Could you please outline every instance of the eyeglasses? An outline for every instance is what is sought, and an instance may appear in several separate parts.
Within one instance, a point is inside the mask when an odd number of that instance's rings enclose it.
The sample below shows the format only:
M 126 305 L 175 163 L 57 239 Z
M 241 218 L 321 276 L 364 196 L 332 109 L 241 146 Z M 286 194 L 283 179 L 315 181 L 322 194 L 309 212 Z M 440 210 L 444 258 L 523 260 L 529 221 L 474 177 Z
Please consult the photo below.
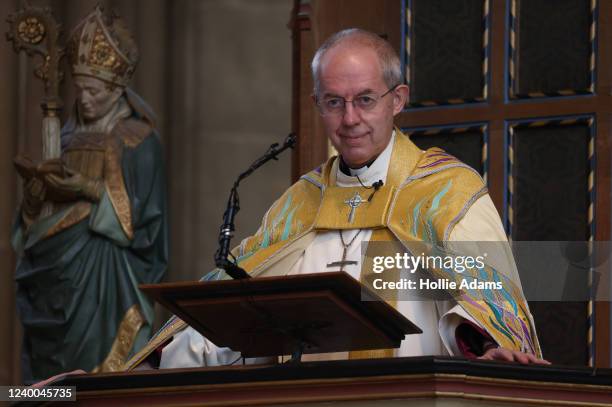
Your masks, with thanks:
M 360 95 L 351 100 L 348 100 L 341 97 L 329 97 L 321 100 L 317 100 L 317 104 L 322 115 L 343 115 L 346 110 L 346 104 L 351 103 L 354 109 L 357 109 L 363 112 L 370 111 L 374 109 L 379 101 L 385 96 L 395 90 L 399 84 L 396 84 L 387 90 L 386 92 L 379 96 L 375 94 L 368 94 Z

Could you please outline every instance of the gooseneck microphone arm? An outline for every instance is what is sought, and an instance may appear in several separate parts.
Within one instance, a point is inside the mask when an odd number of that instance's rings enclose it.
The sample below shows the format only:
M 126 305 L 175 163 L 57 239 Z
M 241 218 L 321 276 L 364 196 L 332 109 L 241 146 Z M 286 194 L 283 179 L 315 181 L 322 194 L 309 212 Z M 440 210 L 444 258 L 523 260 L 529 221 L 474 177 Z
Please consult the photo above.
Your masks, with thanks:
M 232 187 L 223 219 L 223 223 L 220 228 L 219 239 L 219 247 L 215 254 L 215 263 L 218 268 L 225 270 L 227 274 L 236 279 L 250 278 L 249 274 L 243 269 L 238 266 L 236 259 L 232 255 L 233 261 L 228 258 L 230 255 L 230 244 L 235 230 L 234 221 L 236 214 L 240 209 L 239 202 L 238 187 L 241 181 L 251 175 L 255 170 L 271 160 L 278 160 L 278 155 L 287 149 L 295 147 L 296 141 L 296 137 L 294 133 L 290 133 L 286 138 L 281 147 L 276 143 L 272 144 L 263 156 L 254 161 L 248 169 L 239 175 Z

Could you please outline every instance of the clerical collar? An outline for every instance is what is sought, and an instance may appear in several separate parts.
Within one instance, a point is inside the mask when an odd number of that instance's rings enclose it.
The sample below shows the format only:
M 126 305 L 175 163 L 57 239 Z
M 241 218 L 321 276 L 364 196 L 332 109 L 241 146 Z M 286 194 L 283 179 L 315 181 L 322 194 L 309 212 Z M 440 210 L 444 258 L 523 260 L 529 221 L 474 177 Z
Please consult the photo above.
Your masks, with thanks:
M 373 163 L 376 159 L 373 159 L 365 164 L 365 165 L 359 168 L 355 169 L 349 167 L 345 162 L 342 157 L 341 155 L 339 158 L 339 170 L 344 174 L 348 176 L 353 176 L 360 175 L 366 171 Z
M 368 186 L 380 180 L 386 181 L 386 177 L 395 137 L 395 132 L 394 130 L 388 144 L 381 154 L 373 161 L 369 164 L 358 169 L 349 169 L 351 175 L 348 175 L 340 168 L 343 163 L 341 159 L 339 162 L 338 169 L 336 175 L 336 186 L 347 187 L 359 186 L 361 184 L 357 178 L 357 175 L 362 183 Z

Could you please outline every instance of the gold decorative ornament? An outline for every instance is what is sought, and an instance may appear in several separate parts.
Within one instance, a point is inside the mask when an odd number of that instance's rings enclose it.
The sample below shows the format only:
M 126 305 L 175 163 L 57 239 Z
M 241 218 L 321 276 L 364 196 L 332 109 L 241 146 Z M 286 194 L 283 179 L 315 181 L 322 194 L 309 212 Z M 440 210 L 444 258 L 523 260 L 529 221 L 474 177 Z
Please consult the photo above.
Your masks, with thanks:
M 26 43 L 32 44 L 36 44 L 40 43 L 43 39 L 45 35 L 46 31 L 44 26 L 37 17 L 30 16 L 32 17 L 27 17 L 19 22 L 18 27 L 18 32 L 20 39 Z
M 43 159 L 59 158 L 61 149 L 59 115 L 62 109 L 63 104 L 59 94 L 59 85 L 63 79 L 64 74 L 60 67 L 60 62 L 64 55 L 64 49 L 59 42 L 59 35 L 61 31 L 61 27 L 54 18 L 49 7 L 43 8 L 28 6 L 26 1 L 26 6 L 8 17 L 9 30 L 6 34 L 7 40 L 12 43 L 15 52 L 25 51 L 28 56 L 42 56 L 42 62 L 36 67 L 34 72 L 35 76 L 42 80 L 44 84 L 44 96 L 41 102 L 43 113 L 43 130 L 42 134 L 43 148 Z
M 62 27 L 57 23 L 52 14 L 50 8 L 27 7 L 9 15 L 7 20 L 10 28 L 6 35 L 8 41 L 12 42 L 14 50 L 18 53 L 24 51 L 30 56 L 39 55 L 43 60 L 35 69 L 36 76 L 44 81 L 45 87 L 45 97 L 42 104 L 45 116 L 55 113 L 49 110 L 61 110 L 62 103 L 59 97 L 59 85 L 63 78 L 63 73 L 60 69 L 60 62 L 65 53 L 59 42 L 59 35 Z
M 81 21 L 71 33 L 68 45 L 68 54 L 73 74 L 91 76 L 112 84 L 120 86 L 126 86 L 131 78 L 138 60 L 138 51 L 134 40 L 122 21 L 116 15 L 105 15 L 99 6 L 88 16 Z
M 137 337 L 138 333 L 145 322 L 145 320 L 140 309 L 140 306 L 135 304 L 130 307 L 126 312 L 119 326 L 110 351 L 102 363 L 93 369 L 91 373 L 110 372 L 120 371 L 125 363 Z

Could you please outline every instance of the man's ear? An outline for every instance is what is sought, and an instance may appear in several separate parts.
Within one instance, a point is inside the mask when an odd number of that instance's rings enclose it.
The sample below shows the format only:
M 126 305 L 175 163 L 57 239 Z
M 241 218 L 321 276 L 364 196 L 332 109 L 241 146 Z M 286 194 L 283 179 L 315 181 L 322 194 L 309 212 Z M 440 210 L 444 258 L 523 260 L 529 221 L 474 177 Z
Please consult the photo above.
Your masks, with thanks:
M 407 102 L 409 94 L 409 88 L 406 84 L 401 84 L 396 87 L 393 92 L 394 97 L 393 100 L 394 105 L 393 108 L 393 114 L 396 115 L 401 112 L 404 108 Z

